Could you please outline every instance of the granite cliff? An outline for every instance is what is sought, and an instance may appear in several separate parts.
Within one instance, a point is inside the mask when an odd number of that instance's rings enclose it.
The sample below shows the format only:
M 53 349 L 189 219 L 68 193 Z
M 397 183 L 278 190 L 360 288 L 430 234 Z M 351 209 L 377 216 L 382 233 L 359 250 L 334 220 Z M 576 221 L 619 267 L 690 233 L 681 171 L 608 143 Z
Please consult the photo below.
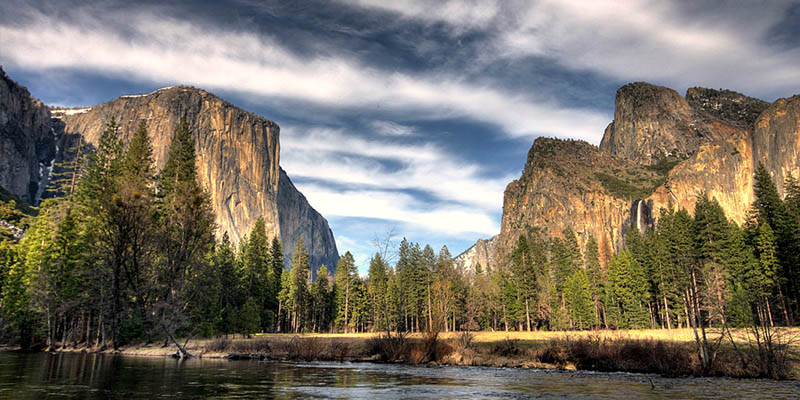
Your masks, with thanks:
M 26 88 L 11 80 L 0 67 L 0 186 L 25 201 L 32 204 L 36 203 L 41 195 L 41 191 L 46 185 L 56 152 L 56 133 L 49 110 L 40 100 L 33 98 Z
M 494 257 L 498 236 L 495 236 L 488 240 L 480 239 L 472 246 L 454 258 L 455 266 L 463 273 L 477 273 L 479 265 L 482 272 L 495 263 Z
M 646 229 L 654 224 L 661 208 L 682 207 L 692 212 L 697 197 L 705 193 L 719 201 L 729 218 L 740 224 L 744 222 L 753 199 L 753 174 L 758 162 L 765 162 L 783 194 L 783 180 L 790 175 L 800 176 L 800 96 L 778 100 L 772 104 L 727 90 L 690 88 L 684 97 L 671 89 L 645 83 L 632 83 L 619 89 L 616 96 L 614 121 L 607 127 L 599 147 L 580 141 L 539 138 L 532 145 L 521 177 L 508 185 L 505 192 L 501 232 L 496 238 L 495 264 L 502 263 L 519 235 L 531 229 L 542 229 L 550 235 L 559 236 L 567 228 L 574 230 L 583 246 L 591 235 L 598 239 L 601 255 L 610 255 L 622 245 L 624 234 L 630 229 Z
M 314 270 L 322 263 L 334 269 L 338 258 L 335 240 L 326 220 L 308 204 L 307 200 L 294 186 L 279 165 L 279 126 L 274 122 L 243 110 L 204 90 L 182 86 L 164 88 L 148 94 L 123 96 L 99 105 L 77 109 L 49 109 L 31 97 L 28 91 L 1 74 L 0 84 L 0 186 L 25 200 L 35 204 L 39 198 L 53 164 L 65 156 L 64 151 L 81 138 L 91 144 L 96 144 L 103 129 L 112 117 L 119 123 L 122 141 L 128 141 L 141 121 L 145 122 L 152 141 L 156 166 L 160 168 L 164 166 L 170 140 L 181 118 L 185 117 L 195 135 L 198 173 L 200 181 L 209 191 L 220 237 L 225 231 L 236 244 L 249 232 L 257 219 L 263 216 L 269 237 L 280 236 L 284 249 L 285 265 L 289 266 L 296 242 L 302 236 Z

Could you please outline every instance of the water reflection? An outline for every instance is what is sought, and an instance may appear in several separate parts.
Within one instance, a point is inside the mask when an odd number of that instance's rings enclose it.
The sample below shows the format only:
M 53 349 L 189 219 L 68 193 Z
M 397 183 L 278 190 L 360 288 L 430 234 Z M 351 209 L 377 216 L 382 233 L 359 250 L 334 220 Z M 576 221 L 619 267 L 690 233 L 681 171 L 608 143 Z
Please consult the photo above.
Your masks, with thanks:
M 128 357 L 97 354 L 61 354 L 0 352 L 0 398 L 24 398 L 59 397 L 135 399 L 140 398 L 270 398 L 281 399 L 304 398 L 437 398 L 441 399 L 490 398 L 722 398 L 800 398 L 800 383 L 725 379 L 673 379 L 631 374 L 579 373 L 514 369 L 443 367 L 417 367 L 360 363 L 313 363 L 303 364 L 249 361 L 197 360 L 182 361 L 168 358 Z

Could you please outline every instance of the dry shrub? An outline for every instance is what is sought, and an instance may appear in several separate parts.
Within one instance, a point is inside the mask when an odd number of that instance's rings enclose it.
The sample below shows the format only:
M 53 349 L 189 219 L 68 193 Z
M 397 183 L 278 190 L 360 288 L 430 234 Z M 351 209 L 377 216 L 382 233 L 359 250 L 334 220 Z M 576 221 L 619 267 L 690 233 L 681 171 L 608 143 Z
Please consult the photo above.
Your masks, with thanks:
M 219 337 L 209 341 L 205 345 L 205 351 L 210 352 L 223 352 L 228 350 L 231 346 L 231 340 L 226 337 Z
M 454 341 L 454 346 L 458 351 L 470 350 L 474 349 L 474 338 L 475 340 L 474 334 L 468 331 L 464 331 L 457 335 Z
M 238 353 L 257 354 L 263 354 L 270 353 L 272 350 L 270 342 L 267 338 L 258 338 L 254 339 L 247 339 L 233 340 L 230 345 L 230 351 Z
M 501 341 L 493 346 L 491 350 L 491 354 L 501 356 L 503 357 L 516 356 L 522 353 L 522 350 L 519 345 L 519 339 L 512 339 L 507 337 Z
M 601 371 L 621 371 L 647 373 L 656 373 L 668 376 L 677 376 L 696 375 L 698 366 L 692 351 L 688 346 L 677 343 L 648 340 L 641 340 L 602 338 L 595 336 L 589 336 L 583 338 L 573 339 L 567 338 L 549 341 L 544 348 L 539 351 L 538 358 L 542 362 L 564 365 L 568 363 L 573 363 L 577 369 Z
M 404 332 L 398 332 L 394 334 L 390 332 L 385 333 L 368 339 L 367 344 L 368 352 L 371 354 L 376 354 L 380 357 L 381 361 L 388 362 L 401 361 L 408 350 L 408 341 Z
M 324 343 L 319 338 L 313 337 L 303 339 L 295 335 L 285 346 L 286 354 L 287 359 L 292 360 L 312 361 L 319 359 L 320 356 L 324 347 Z
M 339 341 L 332 341 L 329 345 L 328 349 L 330 354 L 335 361 L 343 362 L 349 355 L 350 351 L 350 347 L 347 343 Z

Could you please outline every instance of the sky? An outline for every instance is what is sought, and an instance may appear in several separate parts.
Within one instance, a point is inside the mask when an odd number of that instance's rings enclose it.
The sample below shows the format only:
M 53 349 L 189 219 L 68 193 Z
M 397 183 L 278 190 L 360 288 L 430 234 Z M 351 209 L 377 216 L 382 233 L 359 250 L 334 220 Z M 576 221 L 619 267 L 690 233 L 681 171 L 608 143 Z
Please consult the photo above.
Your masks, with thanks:
M 11 0 L 0 3 L 0 62 L 7 74 L 47 104 L 70 107 L 95 105 L 125 94 L 147 93 L 162 87 L 181 84 L 202 88 L 281 125 L 280 163 L 314 208 L 326 217 L 334 233 L 340 253 L 352 251 L 363 274 L 377 239 L 391 237 L 395 245 L 403 238 L 439 249 L 445 244 L 455 256 L 479 239 L 499 234 L 505 185 L 520 176 L 531 142 L 538 136 L 580 139 L 598 145 L 607 124 L 612 120 L 616 88 L 637 80 L 672 87 L 681 93 L 693 86 L 731 89 L 769 101 L 800 93 L 800 3 L 789 1 L 562 1 L 398 0 L 130 2 L 126 1 L 70 1 L 44 2 Z

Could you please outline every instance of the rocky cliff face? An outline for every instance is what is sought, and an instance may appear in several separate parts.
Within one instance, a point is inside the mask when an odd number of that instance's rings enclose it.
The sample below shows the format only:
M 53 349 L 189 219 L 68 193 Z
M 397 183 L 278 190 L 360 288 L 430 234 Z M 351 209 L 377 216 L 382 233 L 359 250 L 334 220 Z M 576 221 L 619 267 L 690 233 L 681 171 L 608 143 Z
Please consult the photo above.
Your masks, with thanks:
M 619 89 L 616 95 L 614 120 L 607 128 L 600 145 L 600 150 L 650 166 L 669 157 L 684 158 L 694 155 L 701 144 L 714 140 L 723 140 L 728 138 L 731 128 L 747 129 L 768 104 L 762 101 L 744 96 L 735 92 L 698 88 L 688 89 L 686 98 L 669 88 L 639 82 L 626 85 Z
M 46 185 L 56 152 L 56 135 L 49 111 L 39 100 L 32 97 L 26 88 L 11 80 L 0 67 L 0 187 L 18 196 L 23 200 L 32 204 L 38 203 L 42 188 Z
M 291 266 L 291 258 L 298 240 L 302 236 L 314 272 L 323 264 L 330 271 L 334 271 L 339 259 L 333 234 L 326 220 L 316 210 L 311 207 L 303 194 L 297 190 L 282 167 L 280 173 L 278 192 L 278 210 L 280 235 L 285 255 L 285 266 Z
M 657 187 L 663 179 L 657 172 L 602 151 L 587 142 L 542 138 L 538 138 L 531 149 L 521 178 L 510 183 L 505 190 L 501 231 L 497 238 L 497 252 L 495 256 L 498 262 L 503 262 L 521 234 L 525 234 L 534 229 L 542 229 L 549 235 L 560 236 L 565 229 L 572 228 L 584 242 L 592 234 L 598 241 L 601 251 L 607 254 L 616 250 L 623 235 L 637 220 L 639 206 L 635 200 L 645 197 L 639 187 Z M 631 211 L 635 204 L 637 210 Z
M 753 174 L 758 161 L 766 164 L 781 188 L 785 177 L 800 175 L 800 95 L 771 104 L 730 91 L 695 88 L 688 89 L 685 99 L 673 90 L 644 83 L 634 83 L 620 88 L 616 97 L 615 119 L 607 128 L 599 148 L 583 142 L 539 138 L 533 144 L 521 178 L 510 183 L 505 192 L 502 224 L 494 257 L 498 263 L 505 259 L 519 235 L 531 229 L 542 229 L 551 236 L 558 236 L 568 226 L 577 233 L 583 246 L 592 235 L 598 240 L 601 254 L 609 255 L 618 249 L 628 229 L 646 229 L 656 221 L 660 208 L 681 207 L 693 212 L 696 197 L 705 194 L 719 201 L 729 218 L 740 224 L 744 222 L 753 199 Z
M 488 240 L 479 239 L 476 244 L 454 258 L 455 265 L 460 272 L 469 274 L 476 273 L 479 264 L 482 271 L 491 270 L 495 263 L 494 258 L 498 236 L 495 236 Z
M 226 231 L 236 244 L 249 232 L 257 219 L 263 216 L 269 237 L 281 236 L 288 267 L 298 237 L 303 236 L 313 269 L 323 262 L 334 267 L 338 258 L 335 242 L 326 220 L 309 205 L 305 198 L 291 183 L 279 166 L 279 127 L 274 122 L 243 110 L 205 91 L 189 87 L 180 86 L 161 89 L 146 95 L 127 95 L 90 108 L 74 110 L 54 110 L 53 114 L 63 120 L 65 134 L 80 135 L 91 143 L 96 144 L 104 127 L 112 117 L 118 122 L 123 141 L 128 141 L 143 120 L 153 143 L 155 162 L 158 168 L 164 167 L 171 138 L 181 118 L 185 117 L 195 135 L 198 173 L 201 183 L 209 190 L 220 236 Z
M 755 122 L 752 136 L 753 154 L 753 163 L 763 162 L 770 171 L 778 186 L 779 192 L 784 196 L 784 180 L 790 176 L 796 179 L 800 177 L 800 95 L 796 95 L 790 98 L 778 100 L 763 112 Z

